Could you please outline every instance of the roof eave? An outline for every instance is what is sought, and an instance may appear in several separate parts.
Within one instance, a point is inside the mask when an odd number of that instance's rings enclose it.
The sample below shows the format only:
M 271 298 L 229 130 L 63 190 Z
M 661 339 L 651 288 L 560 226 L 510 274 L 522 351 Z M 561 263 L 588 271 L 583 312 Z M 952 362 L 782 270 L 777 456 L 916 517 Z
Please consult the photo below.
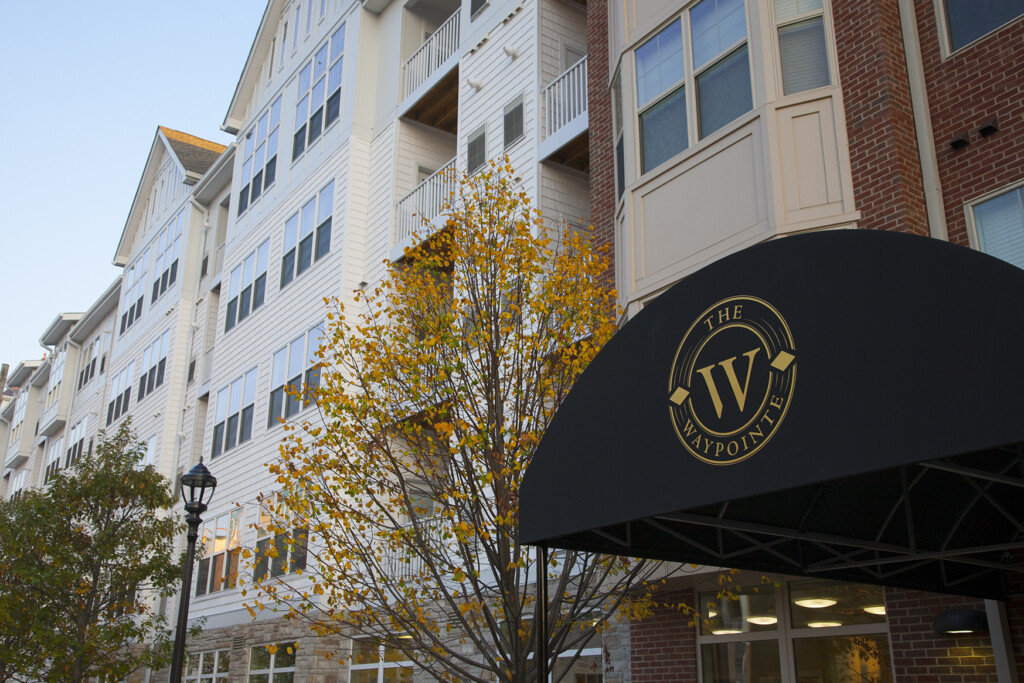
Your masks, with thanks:
M 39 342 L 45 346 L 55 346 L 67 333 L 82 317 L 84 313 L 62 313 L 57 315 L 41 336 Z
M 233 173 L 234 155 L 236 148 L 236 143 L 231 143 L 195 186 L 192 193 L 196 201 L 206 206 L 221 192 L 226 185 L 230 185 Z
M 236 136 L 244 125 L 247 105 L 254 89 L 254 79 L 258 77 L 263 56 L 268 49 L 276 33 L 276 25 L 282 14 L 284 4 L 284 0 L 269 0 L 238 81 L 220 130 Z
M 93 331 L 111 311 L 116 310 L 119 300 L 121 277 L 119 275 L 81 318 L 70 331 L 68 336 L 71 341 L 77 344 L 81 344 L 85 342 Z

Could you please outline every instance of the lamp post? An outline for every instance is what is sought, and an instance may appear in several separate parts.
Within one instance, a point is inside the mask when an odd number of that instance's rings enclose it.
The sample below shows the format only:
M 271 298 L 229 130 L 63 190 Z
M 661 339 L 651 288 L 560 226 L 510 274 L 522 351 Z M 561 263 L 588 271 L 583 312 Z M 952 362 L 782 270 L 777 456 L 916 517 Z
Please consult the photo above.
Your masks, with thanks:
M 217 481 L 201 461 L 188 472 L 181 476 L 180 489 L 184 504 L 188 528 L 187 539 L 187 551 L 182 584 L 169 681 L 173 683 L 180 683 L 182 678 L 185 641 L 195 549 L 199 526 L 202 521 L 200 515 L 206 511 L 213 494 Z

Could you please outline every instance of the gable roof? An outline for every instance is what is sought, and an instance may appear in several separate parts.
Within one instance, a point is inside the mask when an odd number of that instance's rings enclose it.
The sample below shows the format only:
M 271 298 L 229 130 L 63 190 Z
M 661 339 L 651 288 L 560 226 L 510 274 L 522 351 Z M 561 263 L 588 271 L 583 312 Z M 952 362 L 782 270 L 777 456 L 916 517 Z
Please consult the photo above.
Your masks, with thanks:
M 158 130 L 162 132 L 187 174 L 196 176 L 196 180 L 204 174 L 226 148 L 226 146 L 216 143 L 179 131 L 162 126 Z
M 277 31 L 278 24 L 282 17 L 286 0 L 268 0 L 265 10 L 228 108 L 221 129 L 231 134 L 237 134 L 245 122 L 245 117 L 249 102 L 253 95 L 262 65 L 270 50 Z
M 163 126 L 158 126 L 120 239 L 112 263 L 117 266 L 127 265 L 133 241 L 137 233 L 151 188 L 156 179 L 165 154 L 169 154 L 182 172 L 187 182 L 195 183 L 216 160 L 226 147 L 222 145 Z

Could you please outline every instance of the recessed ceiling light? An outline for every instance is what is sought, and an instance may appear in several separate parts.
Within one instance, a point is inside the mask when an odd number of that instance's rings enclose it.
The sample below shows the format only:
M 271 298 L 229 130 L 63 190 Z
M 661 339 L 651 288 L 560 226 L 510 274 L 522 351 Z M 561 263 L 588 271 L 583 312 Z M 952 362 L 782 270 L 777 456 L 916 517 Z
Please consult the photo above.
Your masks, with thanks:
M 873 605 L 871 606 L 867 606 L 863 608 L 863 611 L 870 614 L 883 616 L 887 613 L 884 605 Z
M 772 625 L 777 623 L 777 617 L 771 616 L 754 616 L 746 618 L 749 623 L 757 625 Z
M 815 622 L 810 622 L 806 625 L 811 628 L 818 628 L 837 627 L 842 626 L 842 622 L 830 621 L 817 621 Z
M 717 630 L 713 630 L 712 634 L 717 635 L 721 635 L 738 634 L 743 632 L 735 629 L 719 629 Z
M 833 599 L 821 598 L 807 598 L 794 601 L 796 605 L 807 608 L 818 609 L 828 607 L 835 605 L 837 601 Z

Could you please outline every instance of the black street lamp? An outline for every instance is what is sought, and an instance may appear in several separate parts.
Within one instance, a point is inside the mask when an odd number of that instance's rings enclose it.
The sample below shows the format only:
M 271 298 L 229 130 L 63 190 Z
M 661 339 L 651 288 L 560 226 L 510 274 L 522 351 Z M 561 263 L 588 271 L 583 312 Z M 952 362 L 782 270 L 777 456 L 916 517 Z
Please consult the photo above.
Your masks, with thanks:
M 169 681 L 173 683 L 180 683 L 182 678 L 184 651 L 195 549 L 199 526 L 202 521 L 200 515 L 206 511 L 213 494 L 217 480 L 201 461 L 188 472 L 180 477 L 180 491 L 185 504 L 186 520 L 188 526 L 186 559 L 183 574 L 183 582 L 181 591 Z

